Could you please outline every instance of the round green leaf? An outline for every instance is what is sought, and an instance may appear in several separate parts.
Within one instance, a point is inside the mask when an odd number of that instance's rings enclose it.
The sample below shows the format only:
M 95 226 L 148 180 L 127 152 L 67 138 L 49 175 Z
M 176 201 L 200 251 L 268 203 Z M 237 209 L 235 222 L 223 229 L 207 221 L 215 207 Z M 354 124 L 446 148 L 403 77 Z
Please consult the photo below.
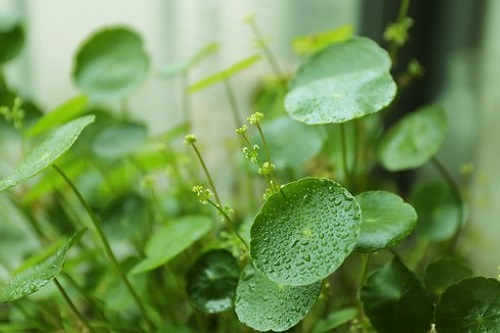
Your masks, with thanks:
M 436 331 L 440 333 L 454 333 L 458 332 L 479 333 L 493 333 L 500 332 L 500 282 L 494 279 L 481 277 L 464 278 L 461 282 L 460 282 L 449 287 L 442 295 L 441 300 L 436 309 Z
M 30 152 L 19 164 L 11 175 L 0 180 L 0 191 L 17 185 L 36 175 L 44 169 L 51 165 L 72 146 L 84 128 L 94 121 L 94 115 L 88 115 L 76 119 L 60 127 L 49 135 L 35 146 Z
M 352 251 L 356 243 L 360 231 L 361 211 L 355 198 L 344 188 L 339 184 L 331 180 L 315 178 L 306 178 L 301 180 L 287 184 L 277 193 L 269 197 L 258 214 L 251 228 L 251 234 L 250 255 L 256 268 L 265 274 L 267 278 L 279 283 L 290 285 L 308 285 L 323 279 L 335 271 Z
M 436 295 L 440 295 L 451 285 L 458 282 L 467 277 L 473 276 L 473 271 L 457 259 L 455 258 L 442 258 L 431 263 L 427 266 L 424 279 L 427 289 Z
M 333 44 L 313 56 L 300 67 L 291 82 L 291 90 L 285 97 L 285 110 L 296 120 L 309 124 L 342 123 L 377 112 L 385 107 L 394 99 L 396 92 L 396 85 L 390 74 L 391 61 L 387 52 L 370 39 L 362 37 L 355 37 L 342 42 Z
M 145 142 L 147 135 L 147 128 L 142 124 L 127 122 L 123 122 L 112 125 L 103 129 L 93 140 L 92 149 L 95 154 L 103 158 L 108 158 L 110 159 L 122 157 L 133 152 Z
M 416 168 L 421 166 L 430 160 L 439 151 L 443 144 L 446 136 L 447 128 L 447 122 L 445 110 L 438 106 L 431 105 L 420 109 L 402 119 L 394 126 L 390 130 L 385 133 L 380 142 L 377 153 L 382 164 L 387 170 L 394 171 L 398 171 Z
M 281 285 L 269 280 L 249 264 L 243 272 L 237 288 L 236 295 L 235 310 L 239 320 L 248 326 L 259 331 L 284 331 L 294 326 L 304 318 L 310 310 L 318 297 L 321 286 L 321 282 L 317 282 L 310 285 L 298 286 Z
M 296 168 L 300 167 L 321 151 L 326 136 L 322 128 L 305 125 L 294 120 L 289 117 L 279 117 L 263 124 L 262 129 L 265 134 L 270 154 L 277 169 L 283 169 L 287 167 L 292 168 Z M 260 136 L 254 140 L 262 147 Z
M 161 266 L 165 264 L 174 257 L 182 252 L 207 233 L 212 228 L 212 220 L 206 216 L 190 215 L 171 221 L 166 225 L 156 231 L 148 241 L 145 247 L 146 257 L 130 270 L 130 274 L 136 274 L 146 272 Z
M 460 225 L 459 217 L 460 213 L 450 188 L 446 183 L 440 182 L 423 183 L 416 189 L 413 195 L 412 202 L 419 216 L 419 222 L 417 226 L 418 232 L 424 235 L 433 241 L 441 241 L 449 239 L 454 236 Z
M 397 195 L 389 192 L 381 191 L 369 191 L 356 196 L 356 198 L 361 208 L 362 216 L 361 232 L 355 248 L 356 252 L 372 252 L 393 246 L 408 236 L 415 227 L 417 220 L 417 215 L 414 208 Z
M 21 24 L 14 19 L 9 17 L 0 17 L 0 64 L 3 64 L 15 58 L 19 54 L 23 47 L 25 39 L 24 28 Z
M 147 54 L 143 47 L 143 43 L 140 36 L 127 28 L 112 28 L 98 32 L 85 42 L 78 52 L 75 62 L 73 72 L 73 77 L 77 86 L 83 91 L 97 99 L 113 98 L 118 99 L 123 98 L 144 81 L 148 71 L 150 62 Z
M 396 256 L 390 263 L 386 264 L 383 268 L 376 271 L 369 277 L 367 283 L 360 291 L 360 298 L 363 303 L 366 314 L 375 328 L 380 333 L 429 333 L 433 320 L 434 308 L 432 300 L 430 296 L 424 288 L 413 272 L 408 269 Z
M 6 285 L 0 285 L 0 302 L 11 302 L 38 291 L 42 287 L 54 279 L 61 270 L 65 260 L 66 254 L 73 244 L 77 242 L 82 236 L 86 229 L 81 229 L 73 234 L 66 243 L 61 246 L 56 252 L 41 262 L 28 268 L 14 276 Z
M 195 263 L 188 271 L 186 277 L 187 288 L 187 293 L 194 305 L 199 309 L 205 312 L 212 313 L 218 313 L 226 310 L 232 307 L 240 274 L 238 263 L 231 253 L 225 250 L 212 250 L 203 254 L 197 259 Z

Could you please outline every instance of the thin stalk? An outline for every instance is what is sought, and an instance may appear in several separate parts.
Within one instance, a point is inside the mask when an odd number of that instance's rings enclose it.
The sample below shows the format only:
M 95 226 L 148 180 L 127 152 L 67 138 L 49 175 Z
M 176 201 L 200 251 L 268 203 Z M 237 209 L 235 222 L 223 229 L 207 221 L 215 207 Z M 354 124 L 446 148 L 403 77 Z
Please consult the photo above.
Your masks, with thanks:
M 362 260 L 362 267 L 360 279 L 360 284 L 359 289 L 361 289 L 366 283 L 366 281 L 368 273 L 368 269 L 371 257 L 370 253 L 366 254 L 362 254 L 361 258 Z M 364 308 L 360 298 L 358 297 L 357 301 L 358 315 L 358 319 L 360 323 L 363 323 L 365 319 Z
M 436 168 L 448 185 L 450 189 L 456 204 L 458 207 L 458 225 L 459 227 L 456 232 L 453 240 L 452 249 L 455 247 L 458 240 L 458 236 L 460 231 L 463 226 L 464 222 L 464 202 L 459 188 L 457 184 L 451 175 L 441 162 L 435 157 L 432 159 L 432 163 Z
M 226 225 L 231 232 L 236 235 L 241 242 L 243 244 L 247 251 L 249 250 L 249 246 L 246 242 L 238 232 L 233 221 L 222 208 L 220 204 L 216 203 L 209 199 L 206 201 L 211 205 L 224 217 L 224 221 L 226 222 Z
M 258 123 L 257 122 L 256 126 L 259 132 L 260 137 L 261 137 L 264 148 L 266 155 L 266 156 L 268 163 L 271 163 L 270 151 L 269 150 L 266 139 L 261 128 L 260 124 Z
M 185 135 L 191 132 L 192 125 L 191 116 L 191 107 L 189 95 L 187 91 L 187 87 L 189 86 L 189 82 L 188 71 L 183 71 L 181 75 L 182 89 L 182 105 L 184 120 L 187 125 L 186 131 Z
M 153 323 L 149 318 L 145 307 L 142 301 L 128 279 L 121 267 L 105 235 L 100 222 L 79 191 L 73 183 L 61 169 L 56 164 L 52 165 L 62 178 L 63 178 L 74 193 L 88 214 L 100 239 L 105 251 L 113 266 L 129 291 L 150 329 L 153 330 L 155 325 Z
M 235 124 L 235 128 L 239 128 L 243 123 L 240 114 L 235 95 L 231 85 L 229 79 L 224 79 L 223 82 L 226 94 L 228 98 L 230 105 L 231 111 L 232 111 Z
M 401 3 L 398 13 L 397 20 L 396 22 L 399 22 L 407 16 L 409 9 L 410 4 L 411 0 L 402 0 Z M 397 54 L 399 47 L 396 43 L 393 42 L 389 47 L 389 53 L 390 57 L 392 60 L 393 64 L 396 64 Z
M 256 37 L 257 41 L 262 48 L 267 59 L 276 76 L 280 77 L 284 77 L 284 75 L 277 60 L 277 58 L 267 44 L 263 35 L 258 26 L 253 19 L 251 22 L 250 20 L 250 25 L 253 32 Z
M 69 307 L 73 314 L 77 316 L 80 322 L 91 332 L 96 333 L 94 329 L 87 320 L 82 314 L 76 307 L 62 286 L 57 279 L 55 277 L 53 281 L 66 303 Z
M 351 174 L 348 166 L 347 155 L 347 146 L 345 128 L 345 124 L 341 122 L 340 127 L 340 133 L 341 149 L 342 153 L 343 167 L 346 181 L 349 185 L 351 182 Z
M 193 142 L 194 143 L 190 143 L 190 144 L 195 152 L 200 163 L 201 164 L 204 171 L 205 175 L 214 194 L 217 204 L 221 206 L 221 202 L 219 197 L 215 186 L 211 176 L 205 163 L 195 143 Z

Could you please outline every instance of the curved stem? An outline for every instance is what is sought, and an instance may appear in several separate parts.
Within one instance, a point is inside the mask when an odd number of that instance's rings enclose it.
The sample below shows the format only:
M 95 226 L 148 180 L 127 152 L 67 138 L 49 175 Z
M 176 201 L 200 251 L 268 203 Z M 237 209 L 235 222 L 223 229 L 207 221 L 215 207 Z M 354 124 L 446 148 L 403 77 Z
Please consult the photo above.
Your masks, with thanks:
M 211 205 L 223 216 L 226 223 L 227 228 L 239 239 L 246 249 L 247 251 L 249 250 L 249 246 L 248 245 L 241 235 L 240 235 L 235 226 L 235 224 L 232 220 L 222 208 L 220 204 L 217 204 L 212 201 L 208 199 L 207 202 Z
M 57 165 L 53 164 L 53 167 L 66 182 L 72 190 L 88 214 L 100 239 L 105 251 L 113 266 L 124 283 L 139 309 L 142 315 L 146 321 L 150 329 L 154 329 L 154 324 L 149 318 L 145 307 L 142 301 L 128 279 L 121 267 L 105 235 L 100 222 L 95 214 L 71 180 L 66 175 Z
M 235 124 L 235 128 L 239 128 L 243 123 L 241 119 L 241 118 L 237 104 L 235 95 L 231 85 L 228 78 L 223 80 L 225 90 L 229 101 Z
M 56 277 L 53 281 L 66 303 L 69 307 L 72 312 L 77 316 L 79 320 L 90 332 L 95 333 L 97 333 L 96 332 L 79 310 L 76 307 L 62 286 L 57 279 Z
M 191 145 L 200 163 L 201 164 L 210 186 L 214 194 L 214 196 L 218 205 L 221 205 L 221 202 L 215 186 L 211 176 L 205 163 L 195 143 L 191 143 Z
M 264 52 L 272 69 L 278 77 L 284 77 L 283 73 L 281 69 L 277 60 L 277 58 L 271 50 L 265 40 L 264 36 L 255 22 L 256 21 L 251 21 L 250 25 L 252 30 Z

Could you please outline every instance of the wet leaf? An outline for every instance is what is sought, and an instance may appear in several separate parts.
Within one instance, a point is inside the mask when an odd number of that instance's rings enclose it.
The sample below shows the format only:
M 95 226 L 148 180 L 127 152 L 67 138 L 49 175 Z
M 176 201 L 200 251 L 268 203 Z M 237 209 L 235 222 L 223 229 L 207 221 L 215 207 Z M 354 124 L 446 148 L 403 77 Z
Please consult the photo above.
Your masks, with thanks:
M 392 101 L 396 93 L 396 85 L 390 74 L 391 60 L 387 52 L 370 39 L 362 37 L 355 37 L 342 42 L 336 43 L 315 54 L 299 68 L 290 84 L 291 89 L 285 99 L 285 108 L 292 118 L 307 124 L 317 124 L 342 123 L 380 111 Z
M 278 283 L 289 285 L 308 285 L 321 280 L 333 273 L 352 251 L 355 245 L 360 231 L 361 211 L 357 202 L 351 194 L 339 184 L 331 180 L 315 178 L 306 178 L 301 180 L 287 184 L 277 193 L 269 197 L 258 214 L 251 228 L 251 234 L 250 255 L 256 268 L 260 270 L 266 277 Z
M 6 285 L 0 285 L 0 302 L 11 302 L 38 291 L 42 287 L 53 280 L 60 271 L 64 263 L 67 251 L 71 248 L 71 246 L 79 240 L 85 231 L 85 229 L 82 229 L 71 236 L 67 242 L 63 245 L 52 255 L 40 263 L 30 267 L 14 276 Z
M 194 305 L 199 309 L 208 313 L 218 313 L 226 310 L 232 307 L 240 274 L 238 263 L 231 253 L 225 250 L 210 250 L 200 256 L 186 274 L 186 285 L 187 293 Z
M 58 128 L 52 132 L 40 142 L 32 148 L 28 155 L 24 157 L 11 175 L 0 180 L 0 191 L 17 185 L 23 182 L 39 173 L 44 169 L 51 165 L 72 146 L 84 128 L 94 121 L 94 115 L 88 115 L 76 119 Z
M 360 205 L 362 213 L 362 217 L 361 232 L 356 246 L 355 251 L 360 252 L 372 252 L 393 246 L 408 236 L 416 226 L 417 218 L 417 214 L 414 208 L 397 195 L 386 191 L 368 191 L 355 197 Z
M 382 164 L 387 170 L 394 171 L 398 171 L 417 168 L 429 161 L 439 151 L 443 144 L 447 133 L 447 121 L 444 109 L 438 106 L 431 105 L 422 108 L 407 116 L 402 119 L 385 133 L 380 142 L 377 153 Z
M 289 286 L 281 285 L 269 280 L 249 264 L 245 269 L 238 284 L 235 308 L 238 318 L 241 322 L 254 329 L 260 331 L 284 331 L 294 326 L 304 318 L 310 310 L 319 296 L 319 292 L 321 288 L 321 282 L 317 282 L 310 285 L 300 286 Z

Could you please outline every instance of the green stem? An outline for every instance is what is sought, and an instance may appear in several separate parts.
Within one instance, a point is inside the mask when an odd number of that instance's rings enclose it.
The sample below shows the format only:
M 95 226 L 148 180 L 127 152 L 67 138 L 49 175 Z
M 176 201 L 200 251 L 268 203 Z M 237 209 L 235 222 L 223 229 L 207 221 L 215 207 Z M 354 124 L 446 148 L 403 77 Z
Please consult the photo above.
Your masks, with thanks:
M 346 183 L 349 184 L 351 183 L 351 174 L 348 166 L 347 155 L 347 146 L 345 128 L 345 124 L 341 122 L 340 127 L 340 134 L 341 148 L 342 154 L 343 166 L 345 177 Z
M 96 332 L 79 310 L 76 307 L 62 286 L 57 279 L 55 277 L 53 281 L 66 303 L 69 307 L 73 314 L 77 316 L 80 322 L 91 332 L 96 333 Z
M 261 124 L 257 123 L 256 126 L 259 132 L 260 137 L 261 137 L 266 155 L 266 156 L 268 163 L 271 163 L 271 160 L 270 153 L 267 142 L 260 125 Z
M 219 197 L 215 186 L 211 176 L 205 163 L 204 160 L 195 143 L 193 142 L 194 143 L 190 143 L 200 163 L 201 164 L 204 171 L 206 177 L 212 190 L 213 190 L 214 196 L 218 205 L 221 205 L 220 197 Z
M 256 21 L 252 21 L 250 25 L 253 32 L 256 37 L 257 41 L 259 44 L 263 49 L 267 59 L 276 76 L 281 77 L 279 78 L 284 77 L 284 75 L 281 69 L 277 60 L 277 58 L 271 50 L 265 40 L 264 36 L 255 22 Z
M 182 106 L 184 118 L 184 120 L 187 125 L 186 131 L 185 134 L 187 134 L 191 132 L 192 124 L 191 117 L 190 112 L 191 114 L 191 107 L 189 95 L 187 91 L 189 84 L 188 72 L 187 71 L 183 71 L 181 76 L 182 86 Z
M 368 273 L 368 269 L 371 257 L 371 254 L 369 253 L 367 254 L 362 254 L 362 270 L 361 274 L 360 285 L 361 287 L 365 285 Z
M 153 323 L 149 318 L 145 307 L 142 301 L 128 279 L 121 267 L 105 235 L 100 222 L 79 191 L 73 183 L 57 165 L 53 164 L 53 166 L 58 173 L 63 178 L 74 193 L 88 214 L 101 241 L 107 255 L 118 274 L 124 283 L 139 309 L 142 315 L 146 321 L 150 329 L 153 330 L 155 325 Z
M 228 78 L 223 80 L 224 87 L 230 104 L 231 111 L 232 111 L 235 124 L 235 128 L 239 128 L 243 123 L 241 119 L 241 118 L 235 95 L 229 80 Z
M 226 223 L 227 228 L 239 239 L 246 249 L 247 251 L 249 250 L 249 246 L 237 230 L 235 224 L 232 220 L 222 208 L 220 204 L 215 203 L 209 199 L 206 201 L 211 205 L 223 216 Z
M 434 165 L 440 174 L 448 185 L 451 191 L 453 197 L 458 208 L 458 227 L 453 239 L 452 246 L 452 250 L 456 245 L 460 231 L 463 226 L 464 222 L 464 202 L 459 188 L 457 184 L 451 175 L 441 162 L 435 157 L 432 160 L 433 165 Z
M 407 16 L 409 9 L 410 4 L 411 0 L 402 0 L 401 3 L 398 13 L 397 20 L 397 22 L 399 22 Z M 399 49 L 399 46 L 395 43 L 393 41 L 389 47 L 389 54 L 391 59 L 393 63 L 393 65 L 396 64 L 397 57 L 397 53 Z

